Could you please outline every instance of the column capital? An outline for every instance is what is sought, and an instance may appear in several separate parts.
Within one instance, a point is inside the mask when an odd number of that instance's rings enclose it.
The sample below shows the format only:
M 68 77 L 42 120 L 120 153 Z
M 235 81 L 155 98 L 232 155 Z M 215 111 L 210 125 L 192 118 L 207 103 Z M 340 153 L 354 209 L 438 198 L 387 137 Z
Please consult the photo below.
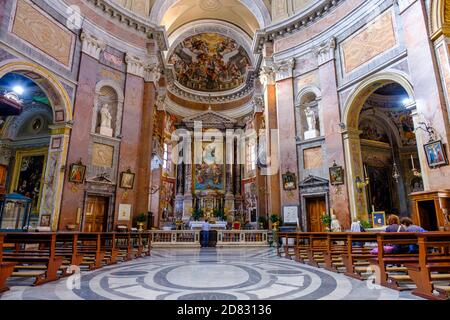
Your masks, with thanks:
M 163 111 L 165 110 L 166 102 L 165 103 L 167 91 L 162 89 L 161 88 L 158 92 L 156 102 L 157 110 L 159 111 Z
M 275 72 L 275 79 L 277 82 L 280 81 L 293 77 L 293 72 L 295 68 L 295 64 L 296 64 L 295 58 L 275 63 L 273 67 Z
M 83 30 L 81 33 L 80 38 L 82 42 L 82 52 L 98 60 L 100 57 L 101 52 L 106 49 L 106 43 L 102 40 L 95 36 Z
M 144 67 L 144 78 L 145 82 L 154 82 L 156 86 L 157 85 L 160 79 L 162 70 L 161 69 L 158 64 L 154 63 L 150 63 Z
M 314 53 L 318 60 L 318 66 L 320 66 L 330 61 L 335 59 L 336 39 L 337 38 L 333 37 L 328 40 L 323 42 L 314 48 Z
M 264 98 L 262 95 L 256 95 L 255 97 L 254 95 L 253 101 L 254 109 L 254 113 L 263 112 L 264 112 L 265 105 Z
M 125 59 L 125 61 L 127 65 L 127 73 L 143 78 L 145 77 L 145 63 L 142 58 L 141 58 L 137 56 L 127 53 Z
M 260 72 L 259 78 L 262 86 L 265 87 L 269 85 L 274 85 L 275 83 L 275 72 L 272 64 L 266 62 L 267 64 L 262 66 Z

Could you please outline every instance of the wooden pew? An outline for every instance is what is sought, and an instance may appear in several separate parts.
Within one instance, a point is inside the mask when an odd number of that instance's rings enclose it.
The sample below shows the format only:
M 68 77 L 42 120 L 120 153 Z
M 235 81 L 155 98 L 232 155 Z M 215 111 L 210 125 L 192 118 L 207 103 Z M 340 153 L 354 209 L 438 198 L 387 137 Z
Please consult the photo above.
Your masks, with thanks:
M 405 253 L 399 252 L 390 253 L 385 250 L 385 246 L 407 246 L 417 244 L 417 233 L 408 233 L 402 232 L 384 233 L 385 232 L 377 234 L 378 253 L 370 261 L 375 271 L 375 279 L 376 283 L 399 291 L 412 289 L 401 285 L 410 280 L 406 268 L 403 264 L 410 262 L 414 262 L 418 261 L 418 255 L 414 253 L 404 252 Z
M 432 299 L 445 300 L 450 298 L 450 286 L 446 285 L 438 285 L 439 281 L 447 281 L 446 284 L 450 283 L 450 232 L 429 232 L 417 234 L 419 251 L 418 261 L 405 264 L 409 276 L 414 282 L 416 286 L 412 293 L 423 298 Z M 432 293 L 435 290 L 440 294 L 437 296 Z
M 348 247 L 348 237 L 347 233 L 341 232 L 337 232 L 335 233 L 328 233 L 327 238 L 326 251 L 323 252 L 323 256 L 325 265 L 325 269 L 338 273 L 343 272 L 342 270 L 345 266 L 342 260 L 342 255 L 347 253 Z
M 342 255 L 342 262 L 345 268 L 345 275 L 361 280 L 365 280 L 364 274 L 370 272 L 369 268 L 370 264 L 369 259 L 373 258 L 373 256 L 370 252 L 377 244 L 377 233 L 373 233 L 363 232 L 359 233 L 358 232 L 354 233 L 347 233 L 347 252 Z
M 0 293 L 8 290 L 10 289 L 6 286 L 6 282 L 9 277 L 10 277 L 14 270 L 15 264 L 14 262 L 3 262 L 3 252 L 4 240 L 5 234 L 0 234 Z
M 108 233 L 102 233 L 101 236 L 101 251 L 105 251 L 104 262 L 105 260 L 108 265 L 116 264 L 118 260 L 117 260 L 119 252 L 119 251 L 116 246 L 116 233 L 114 232 L 110 232 Z
M 83 261 L 83 254 L 78 251 L 78 233 L 66 232 L 58 232 L 56 240 L 56 252 L 58 256 L 64 257 L 63 266 L 64 267 L 62 277 L 70 276 L 76 271 L 71 268 L 73 266 L 80 266 Z
M 308 256 L 308 251 L 311 245 L 311 233 L 305 232 L 298 232 L 296 233 L 295 246 L 295 261 L 305 264 L 309 261 Z
M 101 246 L 101 233 L 78 233 L 78 250 L 83 256 L 83 260 L 80 266 L 87 266 L 89 270 L 93 270 L 101 268 L 106 260 L 107 265 L 108 260 L 105 256 L 105 252 Z
M 319 264 L 324 264 L 324 254 L 327 250 L 327 245 L 328 233 L 309 233 L 310 240 L 309 245 L 306 251 L 308 259 L 307 264 L 318 268 L 321 266 Z
M 14 249 L 3 252 L 3 261 L 15 263 L 14 272 L 10 275 L 13 277 L 31 277 L 36 279 L 33 285 L 38 285 L 59 279 L 58 273 L 63 262 L 63 257 L 56 254 L 56 233 L 23 233 L 7 233 L 4 238 L 4 243 L 16 245 Z M 28 249 L 29 245 L 34 245 L 38 248 Z
M 278 239 L 280 239 L 280 241 L 278 245 L 277 246 L 277 254 L 280 258 L 284 253 L 284 257 L 288 259 L 292 259 L 292 256 L 296 255 L 295 254 L 294 252 L 295 248 L 295 241 L 297 232 L 278 232 Z
M 135 258 L 131 242 L 131 234 L 129 233 L 123 233 L 119 232 L 117 233 L 116 234 L 116 247 L 118 250 L 118 258 L 119 258 L 123 261 L 129 261 Z

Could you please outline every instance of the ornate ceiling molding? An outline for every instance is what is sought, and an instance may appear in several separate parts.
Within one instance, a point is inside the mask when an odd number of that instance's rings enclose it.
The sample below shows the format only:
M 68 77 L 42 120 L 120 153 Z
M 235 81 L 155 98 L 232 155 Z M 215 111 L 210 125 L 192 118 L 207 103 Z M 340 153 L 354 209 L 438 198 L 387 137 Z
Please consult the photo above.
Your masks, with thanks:
M 115 19 L 126 27 L 134 30 L 140 33 L 145 34 L 147 38 L 156 40 L 157 43 L 160 50 L 163 51 L 167 50 L 168 46 L 166 34 L 165 29 L 162 27 L 149 22 L 149 20 L 142 18 L 138 16 L 118 5 L 108 0 L 86 0 L 86 2 L 90 3 L 105 14 Z
M 346 0 L 324 0 L 316 3 L 302 12 L 278 23 L 272 25 L 264 29 L 257 32 L 253 44 L 253 53 L 261 53 L 266 42 L 275 40 L 279 38 L 296 32 L 314 23 L 325 16 Z

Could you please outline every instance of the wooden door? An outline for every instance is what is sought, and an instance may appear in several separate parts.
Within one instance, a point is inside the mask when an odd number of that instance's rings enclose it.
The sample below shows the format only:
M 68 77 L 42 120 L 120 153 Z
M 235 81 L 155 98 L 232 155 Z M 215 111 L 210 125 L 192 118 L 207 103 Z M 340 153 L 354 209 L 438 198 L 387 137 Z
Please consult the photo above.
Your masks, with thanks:
M 320 197 L 316 198 L 306 198 L 306 205 L 308 221 L 308 232 L 325 232 L 325 227 L 321 221 L 321 216 L 326 214 L 326 203 L 324 197 Z
M 108 212 L 108 198 L 105 197 L 89 196 L 87 202 L 85 213 L 85 218 L 83 232 L 102 232 L 106 231 Z

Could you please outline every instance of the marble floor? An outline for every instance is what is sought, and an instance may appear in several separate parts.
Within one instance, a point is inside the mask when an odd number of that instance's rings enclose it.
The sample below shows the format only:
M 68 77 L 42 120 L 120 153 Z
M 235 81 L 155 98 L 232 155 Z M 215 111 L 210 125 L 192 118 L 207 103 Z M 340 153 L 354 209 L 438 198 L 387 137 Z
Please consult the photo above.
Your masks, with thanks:
M 315 268 L 282 258 L 277 257 L 274 250 L 270 248 L 238 249 L 153 249 L 151 257 L 143 258 L 89 272 L 85 271 L 71 277 L 37 287 L 29 287 L 30 279 L 14 279 L 9 282 L 11 289 L 0 296 L 0 300 L 34 299 L 49 299 L 76 300 L 80 299 L 97 300 L 105 299 L 122 300 L 132 299 L 165 300 L 241 300 L 278 299 L 287 300 L 296 299 L 317 300 L 380 300 L 419 299 L 408 292 L 399 292 L 374 285 L 368 281 L 360 281 L 338 274 Z

